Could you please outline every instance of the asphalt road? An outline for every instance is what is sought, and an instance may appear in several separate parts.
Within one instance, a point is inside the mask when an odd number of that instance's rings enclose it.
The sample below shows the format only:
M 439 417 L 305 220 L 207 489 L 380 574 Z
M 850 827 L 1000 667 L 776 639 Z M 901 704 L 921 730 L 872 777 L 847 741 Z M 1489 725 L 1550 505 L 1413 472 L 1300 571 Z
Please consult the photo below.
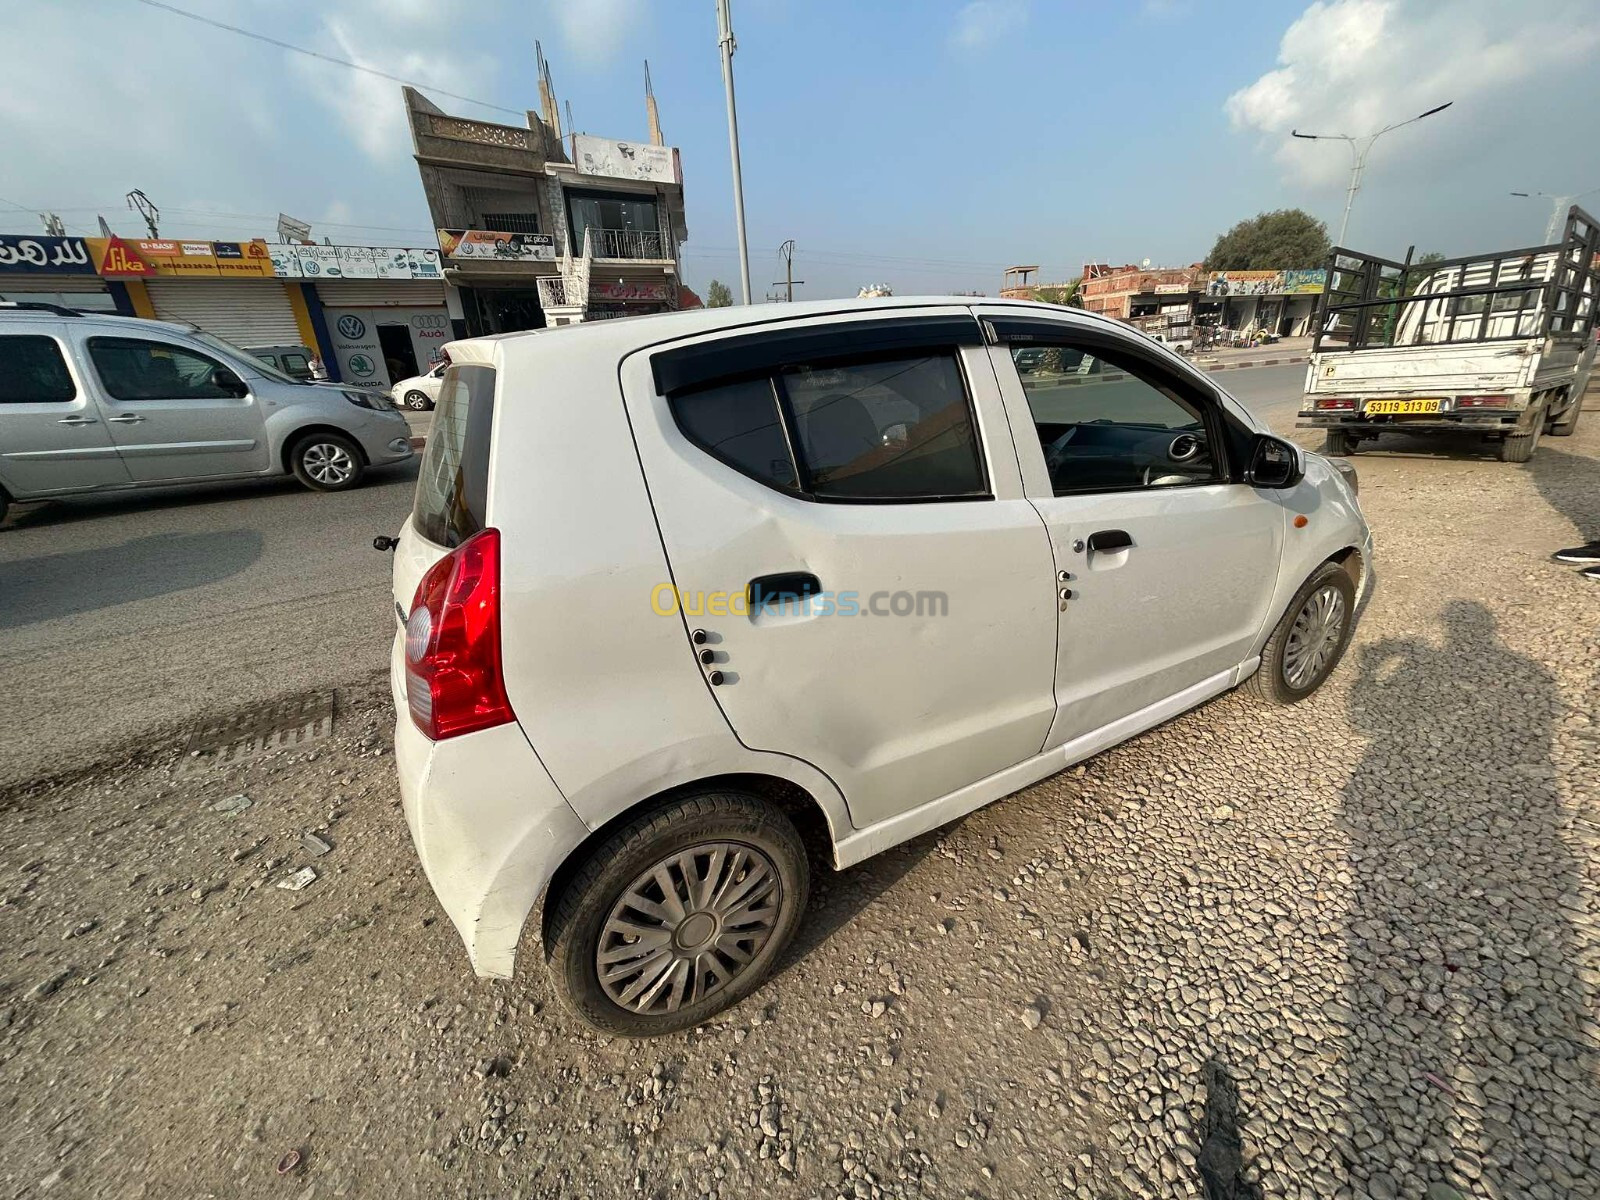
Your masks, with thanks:
M 346 684 L 384 668 L 394 622 L 387 592 L 391 558 L 372 549 L 372 536 L 396 531 L 410 507 L 417 472 L 414 464 L 374 472 L 363 487 L 345 494 L 314 494 L 290 479 L 74 500 L 18 507 L 0 533 L 0 693 L 8 698 L 7 734 L 0 742 L 0 786 L 73 772 L 119 751 L 141 737 L 180 733 L 183 723 L 280 696 Z
M 142 738 L 162 742 L 202 718 L 278 697 L 352 684 L 384 672 L 394 624 L 388 590 L 391 559 L 371 549 L 372 536 L 395 531 L 410 508 L 415 466 L 379 472 L 354 493 L 312 494 L 292 481 L 257 482 L 20 506 L 0 532 L 0 693 L 9 698 L 8 728 L 0 743 L 0 787 L 74 772 L 113 756 Z M 1304 367 L 1231 370 L 1214 378 L 1281 432 L 1291 425 Z

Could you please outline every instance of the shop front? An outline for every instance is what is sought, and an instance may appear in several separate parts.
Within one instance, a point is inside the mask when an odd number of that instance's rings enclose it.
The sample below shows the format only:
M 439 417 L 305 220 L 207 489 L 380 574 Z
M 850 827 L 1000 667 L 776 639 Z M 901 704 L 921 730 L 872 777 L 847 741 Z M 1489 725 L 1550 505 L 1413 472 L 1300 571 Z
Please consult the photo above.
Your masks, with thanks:
M 453 336 L 443 283 L 431 281 L 375 281 L 341 280 L 320 282 L 316 287 L 341 381 L 358 387 L 386 390 L 403 379 L 423 373 L 442 358 L 442 348 Z

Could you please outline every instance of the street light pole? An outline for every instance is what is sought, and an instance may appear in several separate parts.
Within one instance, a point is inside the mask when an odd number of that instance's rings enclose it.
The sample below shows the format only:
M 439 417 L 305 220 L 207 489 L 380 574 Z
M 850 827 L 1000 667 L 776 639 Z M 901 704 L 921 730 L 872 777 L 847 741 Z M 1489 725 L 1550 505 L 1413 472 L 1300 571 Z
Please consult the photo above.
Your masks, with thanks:
M 1344 140 L 1352 151 L 1352 167 L 1346 202 L 1336 244 L 1340 246 L 1344 244 L 1351 212 L 1355 198 L 1360 189 L 1368 155 L 1376 142 L 1383 134 L 1433 115 L 1451 106 L 1452 102 L 1446 102 L 1415 117 L 1389 125 L 1373 133 L 1357 137 L 1345 134 L 1321 134 L 1303 133 L 1296 129 L 1290 130 L 1293 137 L 1308 140 Z
M 1600 191 L 1600 187 L 1582 193 L 1567 195 L 1538 192 L 1531 193 L 1514 191 L 1510 195 L 1527 198 L 1549 198 L 1552 202 L 1552 211 L 1547 227 L 1544 242 L 1549 245 L 1555 241 L 1559 231 L 1563 212 L 1578 200 Z
M 741 166 L 732 60 L 736 44 L 732 30 L 729 0 L 716 0 L 719 31 L 719 40 L 727 106 L 737 236 L 739 255 L 743 304 L 751 304 L 751 288 L 748 249 L 746 235 Z

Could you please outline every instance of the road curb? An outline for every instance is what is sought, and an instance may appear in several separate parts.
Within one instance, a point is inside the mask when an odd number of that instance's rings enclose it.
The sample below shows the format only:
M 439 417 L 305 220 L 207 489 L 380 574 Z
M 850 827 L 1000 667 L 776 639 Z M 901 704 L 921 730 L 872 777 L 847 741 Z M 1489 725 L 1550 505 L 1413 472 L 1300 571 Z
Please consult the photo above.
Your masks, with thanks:
M 1301 364 L 1309 361 L 1309 355 L 1291 355 L 1283 357 L 1223 363 L 1216 363 L 1207 365 L 1195 364 L 1199 369 L 1209 372 L 1237 369 Z

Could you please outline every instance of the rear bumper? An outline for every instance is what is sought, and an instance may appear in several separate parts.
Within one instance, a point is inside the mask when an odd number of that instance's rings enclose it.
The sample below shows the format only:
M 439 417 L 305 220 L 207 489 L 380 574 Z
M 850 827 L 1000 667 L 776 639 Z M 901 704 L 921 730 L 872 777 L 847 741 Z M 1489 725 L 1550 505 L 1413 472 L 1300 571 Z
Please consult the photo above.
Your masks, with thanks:
M 404 690 L 402 640 L 398 635 L 391 659 L 391 684 L 396 704 L 395 758 L 404 812 L 424 873 L 464 944 L 476 975 L 485 978 L 510 978 L 526 918 L 546 888 L 557 866 L 581 844 L 589 830 L 559 792 L 517 724 L 513 723 L 436 743 L 420 733 L 408 715 Z
M 1308 429 L 1335 429 L 1359 433 L 1410 433 L 1419 431 L 1498 432 L 1514 431 L 1523 421 L 1529 410 L 1497 410 L 1490 412 L 1457 415 L 1453 414 L 1370 419 L 1354 416 L 1341 416 L 1330 413 L 1299 413 L 1295 428 Z

